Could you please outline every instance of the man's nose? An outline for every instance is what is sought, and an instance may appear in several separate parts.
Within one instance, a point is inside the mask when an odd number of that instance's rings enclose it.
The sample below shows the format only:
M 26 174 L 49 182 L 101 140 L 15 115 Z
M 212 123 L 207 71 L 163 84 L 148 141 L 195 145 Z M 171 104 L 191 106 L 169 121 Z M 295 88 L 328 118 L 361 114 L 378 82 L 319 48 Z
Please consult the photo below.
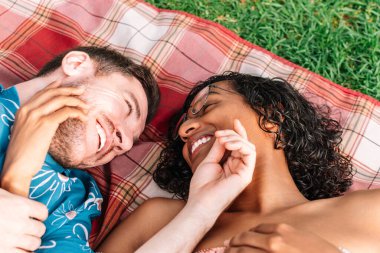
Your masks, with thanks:
M 119 155 L 120 155 L 128 151 L 132 148 L 133 144 L 133 138 L 132 134 L 127 134 L 130 132 L 120 129 L 116 129 L 116 130 L 114 133 L 114 138 L 115 148 L 118 154 Z

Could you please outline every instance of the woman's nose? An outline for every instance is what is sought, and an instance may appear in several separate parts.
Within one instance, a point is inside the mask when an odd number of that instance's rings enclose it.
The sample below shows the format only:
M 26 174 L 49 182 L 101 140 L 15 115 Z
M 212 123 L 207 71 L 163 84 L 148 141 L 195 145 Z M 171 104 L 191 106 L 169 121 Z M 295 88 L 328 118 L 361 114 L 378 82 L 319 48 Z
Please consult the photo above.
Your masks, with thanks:
M 184 122 L 180 127 L 178 131 L 178 134 L 182 140 L 182 141 L 186 142 L 188 138 L 192 135 L 192 133 L 200 127 L 200 124 L 196 117 L 195 119 L 189 119 Z

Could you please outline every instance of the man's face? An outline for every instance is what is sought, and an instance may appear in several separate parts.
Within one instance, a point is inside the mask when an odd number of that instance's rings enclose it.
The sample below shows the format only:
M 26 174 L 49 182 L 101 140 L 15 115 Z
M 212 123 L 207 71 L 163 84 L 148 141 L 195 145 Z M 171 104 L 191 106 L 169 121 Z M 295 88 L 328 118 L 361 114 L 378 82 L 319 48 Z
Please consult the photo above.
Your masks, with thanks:
M 64 85 L 82 84 L 86 86 L 86 90 L 81 97 L 90 107 L 87 122 L 83 122 L 77 119 L 68 119 L 60 125 L 52 141 L 49 152 L 59 163 L 65 167 L 84 168 L 96 166 L 104 164 L 110 161 L 116 156 L 120 155 L 131 149 L 134 142 L 137 141 L 144 128 L 148 110 L 147 99 L 143 88 L 140 82 L 134 77 L 127 77 L 118 73 L 114 73 L 106 76 L 98 76 L 89 78 L 83 81 L 67 82 Z

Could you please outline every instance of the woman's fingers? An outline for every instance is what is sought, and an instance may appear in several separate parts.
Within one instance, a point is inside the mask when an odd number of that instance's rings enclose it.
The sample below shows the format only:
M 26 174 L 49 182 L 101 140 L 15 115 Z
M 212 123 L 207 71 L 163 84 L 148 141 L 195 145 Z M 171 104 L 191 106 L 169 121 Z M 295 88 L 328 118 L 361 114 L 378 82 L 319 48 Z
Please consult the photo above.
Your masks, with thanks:
M 268 253 L 268 251 L 260 249 L 249 247 L 241 246 L 243 247 L 234 247 L 228 248 L 223 252 L 226 253 Z
M 267 249 L 268 242 L 268 236 L 265 234 L 257 233 L 251 230 L 249 230 L 241 233 L 232 238 L 229 243 L 229 247 L 239 247 L 246 246 L 253 247 L 259 249 Z

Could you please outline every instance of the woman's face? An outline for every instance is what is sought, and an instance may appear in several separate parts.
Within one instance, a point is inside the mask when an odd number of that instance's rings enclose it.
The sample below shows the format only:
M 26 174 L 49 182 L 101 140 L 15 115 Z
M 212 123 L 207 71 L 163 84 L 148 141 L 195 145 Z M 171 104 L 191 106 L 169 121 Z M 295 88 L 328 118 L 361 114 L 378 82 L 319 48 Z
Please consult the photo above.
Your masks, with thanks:
M 179 127 L 178 134 L 181 139 L 185 142 L 182 152 L 184 158 L 194 172 L 200 163 L 206 156 L 211 148 L 215 140 L 214 134 L 216 130 L 233 129 L 233 123 L 234 119 L 239 119 L 247 131 L 249 140 L 254 143 L 253 139 L 254 133 L 258 131 L 257 115 L 244 100 L 245 98 L 234 90 L 227 80 L 212 84 L 214 85 L 205 88 L 199 92 L 193 100 L 187 114 L 187 120 Z

